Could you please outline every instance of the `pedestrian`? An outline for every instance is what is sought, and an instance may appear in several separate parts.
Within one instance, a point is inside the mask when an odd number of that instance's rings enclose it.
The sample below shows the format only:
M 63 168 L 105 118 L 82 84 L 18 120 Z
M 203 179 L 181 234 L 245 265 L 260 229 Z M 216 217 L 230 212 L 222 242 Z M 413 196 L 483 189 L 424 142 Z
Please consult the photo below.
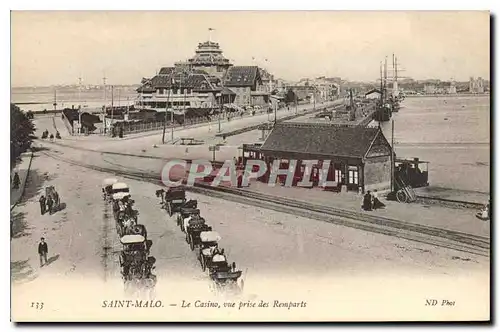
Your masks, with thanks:
M 385 208 L 385 204 L 384 204 L 379 200 L 377 190 L 374 190 L 373 197 L 373 203 L 372 205 L 373 209 Z
M 15 172 L 13 182 L 13 189 L 18 189 L 20 184 L 20 179 L 18 173 L 19 172 Z
M 44 264 L 47 264 L 48 260 L 47 262 L 48 247 L 46 242 L 45 241 L 45 237 L 44 239 L 42 236 L 41 241 L 38 246 L 38 253 L 40 257 L 40 267 L 43 267 Z
M 371 211 L 372 209 L 372 196 L 370 192 L 371 191 L 366 191 L 368 192 L 364 195 L 362 209 L 366 211 Z
M 41 212 L 41 215 L 44 215 L 46 211 L 46 200 L 44 195 L 42 195 L 39 200 Z
M 47 206 L 49 214 L 52 215 L 53 199 L 49 196 L 47 199 Z

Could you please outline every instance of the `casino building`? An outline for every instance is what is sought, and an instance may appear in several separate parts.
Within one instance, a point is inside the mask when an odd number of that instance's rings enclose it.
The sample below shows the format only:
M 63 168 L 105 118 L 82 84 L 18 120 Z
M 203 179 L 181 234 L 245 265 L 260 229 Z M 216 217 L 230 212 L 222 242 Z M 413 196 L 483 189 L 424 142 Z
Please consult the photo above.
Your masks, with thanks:
M 176 62 L 173 67 L 162 67 L 157 74 L 151 78 L 142 80 L 142 85 L 137 89 L 138 95 L 136 107 L 140 109 L 151 109 L 163 113 L 167 108 L 172 109 L 174 113 L 183 114 L 187 109 L 200 108 L 212 109 L 216 108 L 238 106 L 260 106 L 264 107 L 270 103 L 269 79 L 267 74 L 265 82 L 261 76 L 262 70 L 256 66 L 234 66 L 228 59 L 224 57 L 223 52 L 218 43 L 209 41 L 198 44 L 195 55 L 184 62 Z

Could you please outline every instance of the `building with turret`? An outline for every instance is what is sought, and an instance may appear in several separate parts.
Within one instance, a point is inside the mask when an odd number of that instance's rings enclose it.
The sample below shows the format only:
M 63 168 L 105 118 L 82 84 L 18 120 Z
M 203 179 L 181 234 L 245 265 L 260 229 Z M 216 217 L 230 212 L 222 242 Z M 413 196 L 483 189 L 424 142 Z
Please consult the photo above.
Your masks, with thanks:
M 234 66 L 229 60 L 224 57 L 223 52 L 218 43 L 208 41 L 199 44 L 194 56 L 185 61 L 178 62 L 172 67 L 162 67 L 158 73 L 152 79 L 143 79 L 142 84 L 137 90 L 139 95 L 136 104 L 141 108 L 148 108 L 163 112 L 167 107 L 182 112 L 187 108 L 213 108 L 234 103 L 240 106 L 264 106 L 268 105 L 274 77 L 266 71 L 256 66 Z

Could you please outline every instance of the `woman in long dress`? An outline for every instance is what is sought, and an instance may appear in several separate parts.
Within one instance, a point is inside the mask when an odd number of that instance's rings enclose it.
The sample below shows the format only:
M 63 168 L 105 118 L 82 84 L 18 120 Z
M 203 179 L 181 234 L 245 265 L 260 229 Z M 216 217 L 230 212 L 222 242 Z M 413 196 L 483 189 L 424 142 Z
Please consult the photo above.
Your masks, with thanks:
M 377 190 L 374 190 L 373 197 L 373 209 L 385 208 L 385 204 L 384 204 L 379 200 Z

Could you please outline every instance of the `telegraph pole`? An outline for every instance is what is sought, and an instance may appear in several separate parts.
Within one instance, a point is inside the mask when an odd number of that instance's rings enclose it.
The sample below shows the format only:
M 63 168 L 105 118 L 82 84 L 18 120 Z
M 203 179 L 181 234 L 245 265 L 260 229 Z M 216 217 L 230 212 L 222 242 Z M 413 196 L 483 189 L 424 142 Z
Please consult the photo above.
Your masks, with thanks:
M 114 87 L 112 84 L 111 89 L 111 114 L 110 129 L 113 123 L 114 111 Z
M 173 87 L 174 80 L 172 76 L 171 81 L 168 87 L 166 107 L 165 108 L 165 114 L 163 131 L 162 140 L 162 144 L 165 144 L 165 135 L 166 131 L 167 115 L 168 107 L 169 105 L 170 91 Z M 171 123 L 172 129 L 171 133 L 172 143 L 173 141 L 174 134 L 173 129 L 173 112 L 171 112 Z
M 81 134 L 82 129 L 81 116 L 81 88 L 82 78 L 80 77 L 78 78 L 79 82 L 78 94 L 79 104 L 78 110 L 79 114 L 79 133 Z
M 107 79 L 104 74 L 103 80 L 104 96 L 103 119 L 103 125 L 104 135 L 106 132 L 106 120 L 105 122 L 106 114 L 106 96 L 107 98 L 106 91 L 106 79 Z
M 54 102 L 53 104 L 54 108 L 54 112 L 56 112 L 57 108 L 57 102 L 56 89 L 54 89 Z
M 394 161 L 395 163 L 394 156 L 394 119 L 392 119 L 392 126 L 391 145 L 391 192 L 393 192 L 395 188 L 394 187 Z

